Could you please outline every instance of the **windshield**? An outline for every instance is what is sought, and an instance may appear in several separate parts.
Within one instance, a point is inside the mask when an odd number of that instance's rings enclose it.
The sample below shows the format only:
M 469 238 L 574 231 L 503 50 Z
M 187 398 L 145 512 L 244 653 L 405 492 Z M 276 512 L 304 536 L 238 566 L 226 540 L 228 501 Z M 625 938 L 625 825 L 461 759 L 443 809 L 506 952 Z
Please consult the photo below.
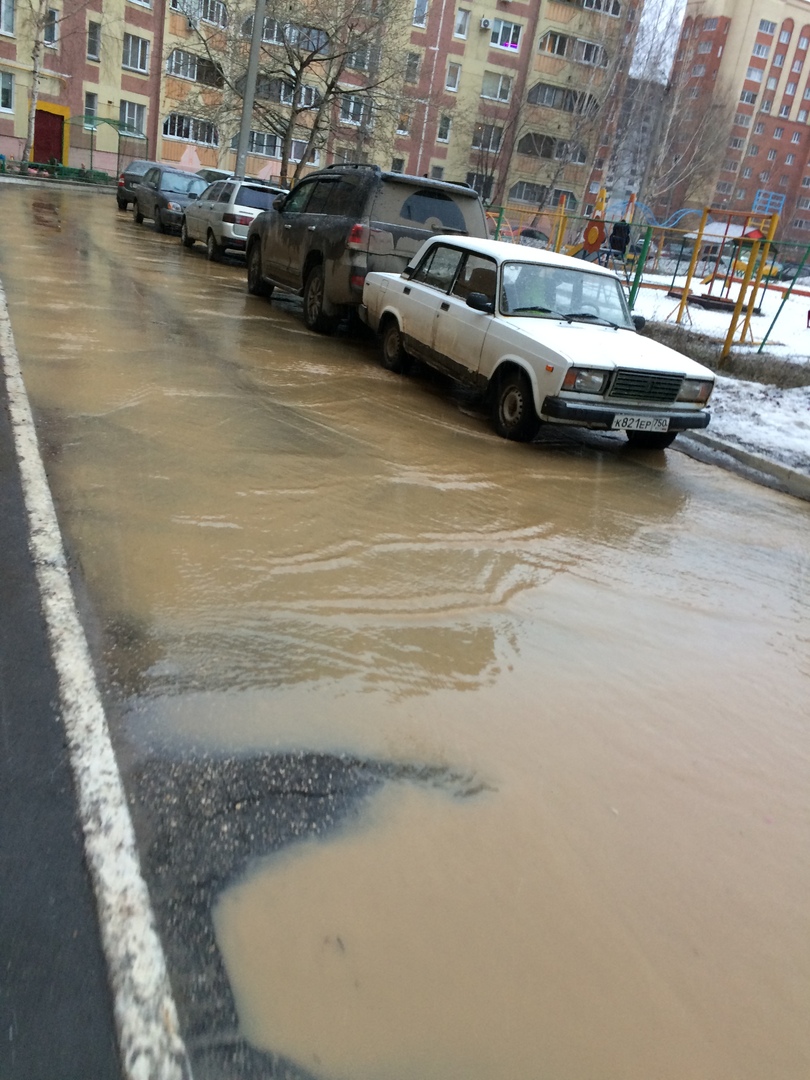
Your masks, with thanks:
M 164 190 L 169 192 L 182 193 L 193 193 L 200 194 L 207 186 L 207 182 L 201 177 L 194 175 L 185 176 L 175 175 L 164 175 Z
M 619 281 L 612 276 L 566 267 L 518 262 L 506 262 L 503 267 L 501 301 L 501 311 L 505 314 L 542 318 L 572 318 L 584 321 L 602 321 L 630 329 L 634 328 Z

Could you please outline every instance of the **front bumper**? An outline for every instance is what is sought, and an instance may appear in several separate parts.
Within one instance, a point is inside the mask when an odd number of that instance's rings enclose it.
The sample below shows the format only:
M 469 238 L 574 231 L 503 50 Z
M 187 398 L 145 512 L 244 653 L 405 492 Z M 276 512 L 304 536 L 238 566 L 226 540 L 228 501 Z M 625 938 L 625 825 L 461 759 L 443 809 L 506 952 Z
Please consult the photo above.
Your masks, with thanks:
M 680 431 L 705 428 L 709 425 L 711 413 L 707 410 L 680 410 L 662 407 L 652 408 L 628 404 L 623 406 L 606 406 L 603 402 L 591 404 L 575 402 L 557 397 L 547 397 L 542 404 L 541 418 L 563 423 L 587 427 L 600 430 L 611 430 L 614 418 L 620 415 L 642 416 L 651 418 L 668 418 L 670 431 Z

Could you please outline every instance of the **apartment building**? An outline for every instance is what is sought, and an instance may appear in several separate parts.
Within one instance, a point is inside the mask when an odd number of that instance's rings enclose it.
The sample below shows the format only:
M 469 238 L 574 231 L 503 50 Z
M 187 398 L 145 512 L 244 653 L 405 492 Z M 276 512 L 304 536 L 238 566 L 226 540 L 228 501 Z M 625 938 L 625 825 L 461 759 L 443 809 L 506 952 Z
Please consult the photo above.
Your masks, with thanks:
M 357 11 L 369 13 L 360 46 L 349 49 L 338 22 L 327 30 L 305 25 L 306 0 L 298 0 L 295 17 L 288 2 L 282 19 L 269 2 L 262 36 L 264 49 L 247 167 L 250 173 L 277 178 L 283 153 L 308 168 L 343 160 L 369 161 L 394 170 L 472 183 L 488 201 L 533 207 L 565 205 L 572 210 L 590 212 L 609 147 L 643 0 L 368 0 L 351 0 L 352 27 L 358 27 Z M 25 142 L 34 42 L 41 36 L 43 58 L 33 159 L 91 165 L 113 171 L 123 157 L 150 156 L 189 168 L 234 166 L 241 100 L 238 90 L 246 64 L 254 5 L 247 0 L 0 0 L 0 152 L 18 157 Z M 334 55 L 340 38 L 344 53 L 328 115 L 319 115 L 317 139 L 308 138 L 327 87 L 334 83 Z M 296 72 L 291 45 L 312 51 Z M 31 16 L 37 4 L 52 4 L 42 21 Z
M 687 104 L 701 114 L 713 107 L 723 119 L 716 134 L 718 150 L 711 169 L 694 185 L 685 184 L 679 194 L 684 204 L 713 206 L 720 209 L 777 211 L 781 216 L 779 238 L 810 243 L 810 59 L 810 4 L 805 0 L 688 0 L 674 77 L 687 88 Z

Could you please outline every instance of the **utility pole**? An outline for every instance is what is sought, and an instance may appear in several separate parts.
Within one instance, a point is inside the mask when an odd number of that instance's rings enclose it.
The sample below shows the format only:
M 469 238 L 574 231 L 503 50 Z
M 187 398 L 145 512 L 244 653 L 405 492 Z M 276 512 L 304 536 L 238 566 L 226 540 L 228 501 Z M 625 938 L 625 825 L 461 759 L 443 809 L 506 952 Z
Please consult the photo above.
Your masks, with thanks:
M 243 104 L 235 168 L 235 176 L 245 177 L 246 159 L 248 150 L 257 78 L 265 15 L 266 0 L 256 0 L 255 10 L 248 67 L 243 95 Z

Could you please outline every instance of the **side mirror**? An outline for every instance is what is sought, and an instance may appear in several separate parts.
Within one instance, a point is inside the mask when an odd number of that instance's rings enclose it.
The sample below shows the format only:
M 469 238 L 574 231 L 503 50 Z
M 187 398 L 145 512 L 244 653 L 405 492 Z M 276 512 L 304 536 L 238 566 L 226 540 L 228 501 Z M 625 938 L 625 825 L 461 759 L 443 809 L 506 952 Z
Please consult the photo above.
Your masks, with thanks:
M 467 296 L 466 304 L 474 310 L 486 313 L 493 313 L 495 307 L 494 302 L 489 299 L 484 293 L 478 292 L 472 292 Z
M 641 331 L 646 325 L 646 317 L 639 315 L 633 315 L 632 318 L 634 324 L 637 331 Z
M 198 193 L 190 192 L 189 195 L 189 199 L 191 200 L 195 200 L 199 199 L 199 195 Z
M 402 271 L 401 276 L 406 279 L 410 279 L 413 275 L 414 271 L 414 268 L 410 266 L 406 266 Z
M 280 212 L 283 208 L 286 198 L 287 197 L 283 195 L 278 195 L 274 200 L 272 204 L 274 209 Z

